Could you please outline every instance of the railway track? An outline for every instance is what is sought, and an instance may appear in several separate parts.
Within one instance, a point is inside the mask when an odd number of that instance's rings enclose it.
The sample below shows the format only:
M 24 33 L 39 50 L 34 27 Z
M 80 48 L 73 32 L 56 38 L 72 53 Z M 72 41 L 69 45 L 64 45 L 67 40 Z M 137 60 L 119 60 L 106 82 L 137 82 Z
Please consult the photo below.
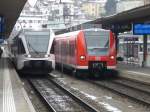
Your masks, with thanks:
M 75 95 L 68 91 L 60 85 L 56 83 L 52 80 L 45 78 L 41 79 L 33 78 L 35 79 L 31 78 L 33 79 L 29 79 L 29 81 L 34 88 L 46 102 L 49 106 L 52 111 L 55 112 L 97 112 L 97 110 L 83 101 L 79 98 L 75 96 Z
M 125 78 L 117 78 L 119 79 L 105 80 L 96 81 L 90 80 L 86 80 L 89 81 L 91 83 L 92 83 L 98 86 L 103 87 L 112 91 L 114 91 L 122 95 L 124 95 L 137 101 L 143 103 L 147 105 L 150 105 L 150 85 L 142 83 L 143 82 L 138 82 L 138 81 Z

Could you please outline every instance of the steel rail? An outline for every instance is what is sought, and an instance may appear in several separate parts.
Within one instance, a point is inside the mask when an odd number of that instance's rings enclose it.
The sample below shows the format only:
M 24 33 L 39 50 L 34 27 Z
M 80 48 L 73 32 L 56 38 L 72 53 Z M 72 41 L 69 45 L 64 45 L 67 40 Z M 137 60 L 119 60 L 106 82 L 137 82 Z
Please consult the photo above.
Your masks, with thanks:
M 150 91 L 150 83 L 142 81 L 136 79 L 132 79 L 127 77 L 118 76 L 119 79 L 129 81 L 132 83 L 136 83 L 141 85 L 139 86 L 143 85 L 149 87 L 149 90 L 146 91 Z M 142 89 L 141 86 L 140 88 Z
M 112 80 L 111 82 L 122 85 L 123 86 L 130 87 L 128 88 L 135 89 L 136 90 L 150 95 L 150 84 L 149 86 L 141 82 L 137 82 L 133 80 L 128 79 L 130 80 L 128 80 L 126 77 L 126 79 L 122 78 L 116 80 Z
M 75 100 L 79 103 L 85 107 L 91 112 L 99 112 L 99 110 L 98 110 L 92 106 L 87 103 L 83 100 L 74 94 L 72 93 L 61 85 L 59 84 L 55 81 L 54 81 L 52 77 L 48 79 L 51 80 L 54 84 L 65 92 Z
M 52 83 L 58 88 L 68 95 L 69 96 L 74 100 L 86 110 L 90 112 L 97 112 L 100 110 L 95 109 L 95 108 L 88 104 L 84 101 L 82 100 L 78 97 L 72 93 L 62 86 L 57 83 L 57 82 L 50 78 L 46 79 L 48 80 Z M 57 112 L 57 110 L 47 101 L 46 96 L 43 96 L 40 92 L 35 86 L 32 81 L 33 80 L 29 80 L 30 83 L 34 88 L 46 102 L 50 107 L 53 112 Z
M 95 81 L 91 80 L 87 79 L 89 80 L 85 80 L 91 83 L 100 87 L 103 87 L 110 90 L 118 93 L 122 95 L 124 95 L 135 100 L 145 104 L 148 105 L 150 105 L 150 92 L 147 91 L 143 89 L 140 89 L 140 86 L 139 88 L 129 84 L 122 83 L 121 81 L 119 82 L 112 79 L 113 80 L 107 80 Z M 144 87 L 144 82 L 143 85 Z M 132 83 L 134 83 L 133 81 Z M 147 86 L 146 84 L 145 86 Z
M 31 85 L 34 89 L 39 95 L 43 100 L 44 98 L 44 100 L 50 108 L 51 111 L 53 112 L 57 112 L 53 107 L 47 100 L 44 96 L 43 98 L 43 96 L 40 92 L 35 86 L 30 79 L 28 80 Z

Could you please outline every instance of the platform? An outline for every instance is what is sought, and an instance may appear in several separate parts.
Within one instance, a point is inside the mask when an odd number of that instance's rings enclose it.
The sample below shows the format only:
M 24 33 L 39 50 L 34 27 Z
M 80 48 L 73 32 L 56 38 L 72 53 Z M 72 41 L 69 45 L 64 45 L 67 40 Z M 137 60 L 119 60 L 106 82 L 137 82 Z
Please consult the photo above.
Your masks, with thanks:
M 119 63 L 117 66 L 118 72 L 119 70 L 119 75 L 123 77 L 125 77 L 137 80 L 147 83 L 149 83 L 150 85 L 150 68 L 146 67 L 143 67 L 145 68 L 136 65 L 130 64 Z
M 1 59 L 0 60 L 0 112 L 35 112 L 34 108 L 32 104 L 29 99 L 29 98 L 25 90 L 24 89 L 19 77 L 18 76 L 15 70 L 11 64 L 8 58 L 3 58 Z

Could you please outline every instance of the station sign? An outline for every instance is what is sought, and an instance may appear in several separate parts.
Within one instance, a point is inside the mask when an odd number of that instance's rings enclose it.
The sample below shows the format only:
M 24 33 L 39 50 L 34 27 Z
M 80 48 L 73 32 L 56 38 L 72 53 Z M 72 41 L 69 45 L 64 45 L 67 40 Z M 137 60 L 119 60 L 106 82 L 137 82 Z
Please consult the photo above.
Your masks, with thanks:
M 150 23 L 147 23 L 143 24 L 139 23 L 137 24 L 133 24 L 133 34 L 136 35 L 146 35 L 150 34 Z

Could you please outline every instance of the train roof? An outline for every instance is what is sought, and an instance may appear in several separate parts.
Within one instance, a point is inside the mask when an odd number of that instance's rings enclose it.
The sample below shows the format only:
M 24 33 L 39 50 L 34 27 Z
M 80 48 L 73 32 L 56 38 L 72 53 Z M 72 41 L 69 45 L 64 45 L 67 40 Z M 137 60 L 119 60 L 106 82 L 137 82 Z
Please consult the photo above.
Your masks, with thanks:
M 82 31 L 80 30 L 78 31 L 71 32 L 67 33 L 61 34 L 54 36 L 57 38 L 58 37 L 69 36 L 74 35 L 75 36 L 80 32 Z
M 77 35 L 82 31 L 103 31 L 110 32 L 110 30 L 103 29 L 99 28 L 91 28 L 89 29 L 85 29 L 72 32 L 61 34 L 55 36 L 56 38 L 66 36 L 67 37 L 68 36 L 72 36 L 72 35 L 76 36 Z
M 88 29 L 84 29 L 83 31 L 108 31 L 109 32 L 111 30 L 108 30 L 100 28 L 92 28 Z
M 41 29 L 43 28 L 37 30 L 33 29 L 25 29 L 24 32 L 33 32 L 46 31 L 51 31 L 53 29 Z

